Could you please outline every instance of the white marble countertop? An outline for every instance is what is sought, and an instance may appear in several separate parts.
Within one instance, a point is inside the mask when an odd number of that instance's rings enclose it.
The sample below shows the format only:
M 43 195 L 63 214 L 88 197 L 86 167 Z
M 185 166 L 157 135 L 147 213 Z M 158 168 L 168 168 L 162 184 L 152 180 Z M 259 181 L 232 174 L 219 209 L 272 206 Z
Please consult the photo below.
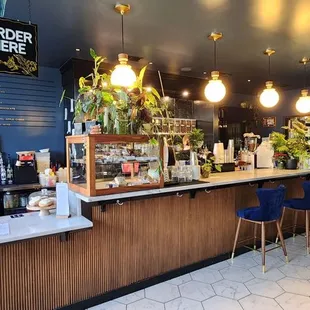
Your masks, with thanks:
M 11 218 L 11 216 L 6 216 L 0 217 L 0 224 L 7 223 L 9 224 L 9 234 L 5 235 L 0 235 L 0 244 L 12 242 L 45 236 L 67 232 L 72 231 L 89 228 L 93 227 L 93 223 L 84 217 L 82 216 L 73 216 L 69 218 L 65 219 L 57 219 L 55 213 L 48 216 L 39 216 L 39 212 L 33 212 L 31 213 L 25 213 L 23 217 L 15 218 Z
M 233 185 L 249 182 L 265 181 L 277 179 L 283 179 L 293 177 L 302 177 L 310 174 L 310 170 L 291 170 L 269 169 L 257 169 L 250 171 L 240 171 L 217 173 L 211 174 L 210 178 L 206 179 L 199 180 L 207 183 L 202 183 L 190 185 L 183 185 L 164 188 L 141 191 L 116 194 L 99 196 L 90 197 L 86 196 L 76 193 L 76 197 L 86 202 L 94 202 L 129 198 L 132 197 L 140 197 L 144 196 L 151 195 L 189 190 L 194 189 L 199 189 L 210 188 L 218 186 Z

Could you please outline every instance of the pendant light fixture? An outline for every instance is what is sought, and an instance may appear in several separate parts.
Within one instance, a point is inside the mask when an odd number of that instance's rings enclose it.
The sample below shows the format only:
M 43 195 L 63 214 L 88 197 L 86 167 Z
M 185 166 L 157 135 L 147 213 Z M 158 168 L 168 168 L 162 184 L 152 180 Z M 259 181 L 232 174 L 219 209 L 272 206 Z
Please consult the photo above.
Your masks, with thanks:
M 273 88 L 273 81 L 270 80 L 271 74 L 271 56 L 275 53 L 274 49 L 269 48 L 263 53 L 268 56 L 268 69 L 269 81 L 266 82 L 266 87 L 263 91 L 260 96 L 260 101 L 261 105 L 267 108 L 271 108 L 275 106 L 279 101 L 279 95 L 275 88 Z
M 301 95 L 297 102 L 296 103 L 296 108 L 298 112 L 305 114 L 310 112 L 310 97 L 308 94 L 308 89 L 306 89 L 306 80 L 307 76 L 306 67 L 307 63 L 310 62 L 310 59 L 305 57 L 298 63 L 302 63 L 304 66 L 304 89 L 301 90 Z
M 221 33 L 216 32 L 212 32 L 208 37 L 209 40 L 213 40 L 214 44 L 214 69 L 211 73 L 212 80 L 210 80 L 205 88 L 204 92 L 206 97 L 208 101 L 215 103 L 219 102 L 225 97 L 226 93 L 226 88 L 225 86 L 219 78 L 219 71 L 217 71 L 217 40 L 221 39 L 224 35 Z
M 120 64 L 116 65 L 111 75 L 111 84 L 115 86 L 126 87 L 131 87 L 134 83 L 136 80 L 136 75 L 134 71 L 132 70 L 131 66 L 127 64 L 128 60 L 128 56 L 124 51 L 124 14 L 129 13 L 131 8 L 129 4 L 116 4 L 115 7 L 115 11 L 120 14 L 121 14 L 122 36 L 122 51 L 123 52 L 118 55 L 118 59 Z

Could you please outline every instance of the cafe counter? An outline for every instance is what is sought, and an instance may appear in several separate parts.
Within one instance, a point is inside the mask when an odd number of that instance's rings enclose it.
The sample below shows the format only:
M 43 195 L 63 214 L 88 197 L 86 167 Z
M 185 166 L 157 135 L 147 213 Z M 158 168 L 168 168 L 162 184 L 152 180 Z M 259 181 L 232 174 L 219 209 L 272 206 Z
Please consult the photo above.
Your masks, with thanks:
M 59 235 L 0 245 L 1 264 L 0 309 L 12 310 L 19 309 L 74 309 L 85 309 L 111 299 L 228 258 L 233 246 L 233 240 L 237 223 L 236 210 L 245 207 L 257 205 L 256 188 L 261 187 L 273 188 L 283 183 L 287 188 L 287 197 L 303 197 L 301 184 L 310 176 L 310 170 L 269 170 L 242 171 L 215 174 L 194 184 L 93 197 L 87 197 L 76 193 L 76 203 L 81 206 L 82 215 L 93 223 L 92 229 L 74 232 L 66 242 L 60 242 Z M 253 228 L 248 222 L 241 226 L 240 240 L 245 240 L 253 236 Z M 269 238 L 275 237 L 276 232 L 274 225 L 268 225 L 266 233 Z M 293 222 L 289 212 L 283 227 Z

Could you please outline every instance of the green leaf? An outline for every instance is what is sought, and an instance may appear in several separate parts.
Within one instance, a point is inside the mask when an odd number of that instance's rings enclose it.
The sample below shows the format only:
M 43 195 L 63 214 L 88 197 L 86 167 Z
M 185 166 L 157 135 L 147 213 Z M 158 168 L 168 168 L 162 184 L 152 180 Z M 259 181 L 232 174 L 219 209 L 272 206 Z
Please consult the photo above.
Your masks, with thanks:
M 81 88 L 77 91 L 81 94 L 84 94 L 90 91 L 91 89 L 91 87 L 90 86 L 86 86 Z
M 152 87 L 152 91 L 151 91 L 153 95 L 159 99 L 160 99 L 160 96 L 158 92 L 155 88 Z
M 97 56 L 96 51 L 95 53 L 94 49 L 90 48 L 90 53 L 91 57 L 95 60 Z
M 79 87 L 82 88 L 85 86 L 85 78 L 84 77 L 80 77 L 79 82 Z
M 114 100 L 113 95 L 111 93 L 104 91 L 101 92 L 103 100 L 103 101 L 108 103 L 112 103 Z
M 144 66 L 140 71 L 139 75 L 139 79 L 142 83 L 143 81 L 143 80 L 147 66 Z
M 59 103 L 59 107 L 61 105 L 63 101 L 65 96 L 66 90 L 63 90 Z

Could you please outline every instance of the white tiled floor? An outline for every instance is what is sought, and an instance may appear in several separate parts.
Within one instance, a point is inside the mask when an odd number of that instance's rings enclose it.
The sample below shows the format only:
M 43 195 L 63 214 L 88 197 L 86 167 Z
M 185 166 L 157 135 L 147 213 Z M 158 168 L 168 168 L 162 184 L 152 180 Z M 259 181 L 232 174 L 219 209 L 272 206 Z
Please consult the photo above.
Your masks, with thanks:
M 260 252 L 250 252 L 237 257 L 233 261 L 229 260 L 207 267 L 168 281 L 91 308 L 88 310 L 310 310 L 310 255 L 306 256 L 305 243 L 305 237 L 299 236 L 286 240 L 290 264 L 285 264 L 282 249 L 277 249 L 267 253 L 267 272 L 262 274 Z

